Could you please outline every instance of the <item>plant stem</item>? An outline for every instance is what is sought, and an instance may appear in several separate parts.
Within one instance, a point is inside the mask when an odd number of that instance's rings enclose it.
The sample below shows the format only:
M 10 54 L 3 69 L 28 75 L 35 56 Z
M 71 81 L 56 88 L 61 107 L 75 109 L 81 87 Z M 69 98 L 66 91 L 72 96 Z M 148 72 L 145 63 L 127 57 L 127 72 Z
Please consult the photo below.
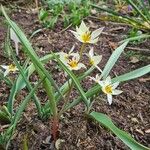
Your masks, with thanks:
M 63 113 L 67 104 L 69 100 L 70 95 L 73 87 L 73 82 L 72 80 L 70 85 L 69 81 L 68 79 L 68 87 L 69 87 L 68 91 L 66 95 L 65 101 L 62 107 L 62 108 L 59 113 L 58 117 L 60 118 L 60 117 Z
M 82 58 L 83 52 L 85 48 L 86 44 L 87 43 L 83 43 L 80 50 L 80 60 Z

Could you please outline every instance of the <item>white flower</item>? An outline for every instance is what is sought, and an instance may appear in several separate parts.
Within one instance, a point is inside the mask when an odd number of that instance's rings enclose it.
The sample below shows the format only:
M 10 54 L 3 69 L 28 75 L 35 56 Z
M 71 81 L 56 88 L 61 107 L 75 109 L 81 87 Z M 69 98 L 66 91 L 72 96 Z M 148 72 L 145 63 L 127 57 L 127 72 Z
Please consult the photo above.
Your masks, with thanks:
M 119 82 L 113 83 L 112 85 L 111 80 L 110 76 L 109 76 L 105 79 L 107 80 L 97 82 L 102 86 L 102 90 L 106 95 L 107 93 L 107 99 L 110 105 L 111 105 L 112 101 L 112 95 L 118 95 L 122 93 L 124 91 L 118 90 L 116 89 L 119 84 Z
M 1 66 L 4 70 L 5 68 L 4 77 L 10 73 L 8 72 L 16 72 L 18 70 L 16 66 L 13 64 L 9 64 L 11 65 L 6 66 L 8 65 L 1 65 Z
M 74 45 L 69 52 L 70 53 L 61 52 L 57 53 L 59 54 L 59 57 L 62 62 L 65 62 L 70 59 L 68 58 L 74 56 L 79 57 L 79 54 L 77 53 L 73 53 L 73 51 L 75 47 Z
M 91 79 L 97 83 L 99 83 L 99 82 L 101 78 L 101 75 L 100 77 L 97 73 L 95 79 L 94 77 L 90 77 L 90 79 Z
M 101 72 L 103 71 L 97 66 L 100 62 L 102 58 L 102 55 L 100 55 L 94 56 L 93 48 L 90 49 L 92 50 L 90 50 L 88 55 L 90 64 L 94 66 Z
M 96 43 L 98 41 L 98 37 L 101 33 L 104 28 L 104 27 L 98 29 L 92 32 L 89 30 L 89 26 L 88 28 L 82 20 L 81 26 L 80 24 L 79 29 L 77 26 L 76 28 L 76 32 L 71 30 L 71 31 L 78 40 L 83 43 Z
M 14 41 L 15 45 L 16 52 L 17 56 L 19 52 L 18 51 L 18 44 L 20 41 L 18 37 L 12 28 L 10 28 L 10 39 Z
M 71 70 L 78 70 L 82 68 L 86 68 L 86 66 L 82 63 L 79 62 L 80 58 L 80 56 L 75 55 L 67 61 L 65 62 L 67 63 L 65 63 L 67 67 Z

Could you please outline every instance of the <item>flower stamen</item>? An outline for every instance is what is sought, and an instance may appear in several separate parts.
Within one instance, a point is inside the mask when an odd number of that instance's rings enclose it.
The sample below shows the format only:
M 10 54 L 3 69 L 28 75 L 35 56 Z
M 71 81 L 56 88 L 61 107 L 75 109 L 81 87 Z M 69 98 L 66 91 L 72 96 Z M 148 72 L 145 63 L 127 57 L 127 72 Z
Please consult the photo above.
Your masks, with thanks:
M 84 42 L 86 43 L 90 42 L 91 38 L 91 36 L 90 32 L 85 32 L 81 37 Z
M 112 94 L 112 86 L 110 85 L 109 85 L 105 86 L 104 90 L 105 88 L 104 93 L 108 94 Z

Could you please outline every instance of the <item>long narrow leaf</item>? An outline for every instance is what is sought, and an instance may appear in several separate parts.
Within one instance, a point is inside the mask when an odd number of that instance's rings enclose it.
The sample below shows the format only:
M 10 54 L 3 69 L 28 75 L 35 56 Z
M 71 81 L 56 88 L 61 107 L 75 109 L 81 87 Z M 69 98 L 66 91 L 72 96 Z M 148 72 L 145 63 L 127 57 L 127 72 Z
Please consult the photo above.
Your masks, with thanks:
M 26 98 L 25 98 L 20 106 L 17 111 L 12 121 L 12 124 L 15 128 L 17 124 L 17 122 L 18 122 L 20 118 L 22 113 L 26 107 L 31 98 L 31 96 L 32 98 L 35 92 L 38 88 L 40 84 L 44 81 L 45 77 L 44 78 L 40 80 L 37 84 L 30 92 Z
M 140 77 L 148 73 L 150 73 L 150 65 L 145 66 L 143 67 L 130 72 L 116 77 L 113 79 L 111 80 L 114 82 L 121 82 L 133 79 Z
M 128 41 L 124 43 L 115 50 L 110 57 L 101 75 L 104 79 L 107 77 L 113 67 L 120 56 L 121 54 L 124 50 L 124 49 L 128 43 Z
M 26 84 L 29 91 L 33 90 L 32 89 L 32 86 L 28 80 L 27 78 L 29 77 L 27 76 L 26 75 L 21 65 L 19 64 L 15 55 L 13 52 L 14 51 L 10 48 L 12 50 L 10 51 L 13 59 L 15 63 L 15 64 L 19 70 L 20 73 L 23 79 Z M 33 97 L 35 104 L 37 108 L 38 113 L 41 118 L 42 115 L 41 108 L 41 104 L 37 96 L 36 95 L 35 93 L 33 96 Z M 13 106 L 12 104 L 11 109 L 12 110 L 13 109 L 12 105 Z
M 25 50 L 34 64 L 35 67 L 39 67 L 37 68 L 36 68 L 39 74 L 41 74 L 43 77 L 44 73 L 47 78 L 46 80 L 49 80 L 50 83 L 46 85 L 49 86 L 50 89 L 52 89 L 52 87 L 50 87 L 51 85 L 52 84 L 62 97 L 63 99 L 63 97 L 60 91 L 59 90 L 59 89 L 52 77 L 49 73 L 44 67 L 43 65 L 39 60 L 39 58 L 33 49 L 30 43 L 24 34 L 16 24 L 11 20 L 10 19 L 6 13 L 3 7 L 1 6 L 2 11 L 5 17 L 9 24 L 16 34 L 21 42 L 25 48 L 24 50 Z
M 119 129 L 119 128 L 115 126 L 111 119 L 106 115 L 102 113 L 94 112 L 94 111 L 90 113 L 90 117 L 91 117 L 107 128 L 110 130 L 120 139 L 129 147 L 133 150 L 150 150 L 150 148 L 146 147 L 134 140 L 131 136 L 132 135 L 130 135 L 124 131 Z
M 17 93 L 21 90 L 26 86 L 26 83 L 21 74 L 17 77 L 17 78 L 12 87 L 11 90 L 8 101 L 8 108 L 11 113 L 12 111 L 12 106 L 14 102 L 16 93 Z M 25 75 L 27 79 L 28 80 L 30 76 L 35 70 L 35 68 L 33 64 L 31 64 L 24 72 Z M 49 54 L 45 56 L 40 59 L 41 62 L 44 63 L 45 63 L 51 59 L 52 59 L 52 55 L 50 54 Z

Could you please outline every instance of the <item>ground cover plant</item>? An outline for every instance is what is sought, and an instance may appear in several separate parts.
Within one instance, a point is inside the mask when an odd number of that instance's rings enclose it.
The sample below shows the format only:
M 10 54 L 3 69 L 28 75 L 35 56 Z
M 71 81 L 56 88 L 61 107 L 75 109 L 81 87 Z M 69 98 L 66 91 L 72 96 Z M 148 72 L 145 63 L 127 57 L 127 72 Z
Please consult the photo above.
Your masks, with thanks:
M 126 144 L 132 149 L 150 149 L 135 141 L 130 135 L 119 129 L 115 126 L 107 115 L 98 112 L 92 111 L 92 105 L 94 104 L 96 97 L 101 94 L 105 94 L 107 96 L 108 104 L 111 105 L 113 101 L 112 100 L 112 95 L 120 95 L 123 91 L 116 89 L 120 82 L 127 81 L 141 76 L 150 72 L 150 65 L 146 66 L 122 75 L 118 75 L 118 76 L 111 79 L 109 75 L 111 70 L 117 61 L 119 57 L 128 43 L 128 41 L 120 45 L 113 53 L 108 60 L 103 70 L 97 65 L 101 62 L 102 56 L 100 55 L 95 55 L 92 47 L 87 54 L 85 51 L 85 49 L 88 45 L 97 43 L 99 35 L 100 35 L 104 28 L 100 28 L 92 32 L 85 24 L 83 21 L 80 26 L 76 28 L 76 31 L 70 30 L 76 39 L 80 41 L 82 44 L 81 48 L 76 52 L 74 52 L 75 46 L 72 47 L 69 53 L 62 52 L 52 53 L 47 55 L 42 58 L 39 58 L 33 49 L 30 43 L 24 34 L 16 24 L 8 17 L 3 8 L 2 9 L 4 15 L 10 26 L 9 34 L 11 39 L 15 42 L 15 47 L 16 51 L 14 54 L 13 48 L 9 44 L 9 51 L 11 55 L 13 60 L 13 64 L 7 66 L 5 65 L 0 65 L 5 71 L 3 76 L 7 83 L 12 87 L 7 106 L 3 106 L 1 110 L 1 118 L 6 122 L 10 123 L 8 129 L 4 131 L 1 135 L 1 146 L 7 148 L 12 137 L 15 132 L 17 124 L 21 117 L 23 112 L 32 97 L 37 109 L 38 115 L 41 119 L 47 119 L 51 118 L 52 124 L 51 132 L 56 148 L 58 141 L 59 136 L 58 133 L 58 129 L 62 114 L 73 107 L 82 102 L 84 104 L 85 108 L 84 112 L 86 117 L 95 120 L 108 128 Z M 55 61 L 57 66 L 65 72 L 66 77 L 66 81 L 62 87 L 58 87 L 54 79 L 52 74 L 46 70 L 44 66 L 49 60 Z M 14 108 L 15 96 L 26 86 L 29 92 L 29 93 L 22 102 L 17 109 Z M 48 100 L 43 106 L 35 92 L 41 84 L 42 82 L 42 87 L 47 93 Z M 23 48 L 22 49 L 27 55 L 26 61 L 21 65 L 18 61 L 16 56 L 18 55 L 18 41 L 22 44 Z M 94 81 L 96 84 L 87 91 L 84 90 L 79 81 L 86 79 L 87 78 Z M 29 79 L 29 75 L 30 77 L 35 70 L 38 75 L 39 80 L 34 88 Z M 13 81 L 8 77 L 8 73 L 18 71 L 19 74 L 12 86 Z M 77 98 L 70 100 L 70 94 L 74 87 L 79 92 L 79 96 Z M 90 75 L 93 70 L 97 70 L 96 78 Z M 83 61 L 86 57 L 89 61 L 89 65 L 85 65 Z M 59 102 L 63 102 L 62 108 L 58 107 Z M 77 71 L 81 69 L 81 73 Z
M 68 1 L 64 0 L 56 1 L 50 0 L 47 0 L 43 1 L 43 6 L 40 10 L 39 15 L 40 22 L 41 21 L 45 27 L 50 28 L 54 28 L 57 22 L 59 22 L 62 18 L 64 26 L 65 27 L 67 27 L 72 25 L 75 26 L 80 24 L 82 19 L 88 16 L 89 16 L 91 8 L 90 4 L 90 0 L 80 0 L 74 1 L 72 0 Z
M 109 4 L 107 8 L 106 2 L 105 4 L 104 2 L 105 7 L 103 6 L 93 5 L 92 3 L 92 6 L 104 12 L 108 12 L 100 17 L 101 20 L 108 20 L 127 24 L 133 28 L 130 33 L 131 33 L 130 39 L 133 40 L 133 41 L 138 39 L 139 40 L 145 38 L 149 38 L 150 36 L 149 34 L 150 30 L 150 8 L 150 4 L 149 0 L 124 0 L 126 1 L 120 0 L 114 0 L 112 6 L 112 2 L 110 7 Z
M 120 114 L 115 118 L 110 114 L 109 110 L 114 110 L 114 117 L 117 113 L 114 109 L 115 107 L 119 111 L 123 108 L 116 105 L 123 100 L 119 99 L 127 92 L 123 85 L 132 83 L 136 85 L 137 80 L 134 78 L 139 77 L 147 73 L 149 73 L 149 65 L 145 66 L 140 69 L 141 65 L 131 68 L 120 68 L 120 70 L 125 70 L 123 73 L 119 71 L 113 74 L 110 72 L 117 65 L 122 65 L 117 61 L 122 52 L 124 56 L 124 50 L 128 45 L 128 40 L 119 44 L 112 53 L 110 58 L 105 55 L 106 52 L 102 54 L 97 51 L 100 49 L 101 45 L 98 40 L 108 28 L 103 24 L 101 28 L 95 27 L 95 31 L 90 28 L 82 21 L 81 25 L 77 26 L 76 29 L 72 29 L 67 31 L 72 39 L 72 43 L 67 47 L 68 51 L 62 48 L 55 47 L 52 51 L 49 46 L 46 56 L 41 56 L 36 49 L 35 45 L 31 45 L 29 40 L 23 40 L 26 39 L 24 34 L 14 22 L 8 18 L 4 11 L 3 12 L 8 22 L 8 30 L 4 46 L 7 54 L 6 57 L 9 58 L 9 64 L 8 61 L 1 63 L 1 81 L 6 84 L 9 89 L 10 87 L 10 93 L 6 94 L 8 102 L 1 106 L 1 122 L 8 125 L 1 126 L 1 146 L 10 149 L 15 149 L 11 145 L 16 143 L 16 136 L 19 130 L 24 132 L 24 126 L 22 123 L 27 119 L 26 125 L 29 133 L 34 131 L 31 126 L 30 115 L 25 114 L 30 108 L 34 113 L 34 117 L 43 123 L 48 122 L 46 131 L 48 136 L 43 143 L 50 145 L 51 149 L 60 147 L 60 149 L 80 149 L 80 147 L 84 142 L 81 138 L 76 144 L 81 144 L 75 148 L 71 148 L 74 142 L 69 144 L 69 139 L 74 138 L 74 133 L 71 132 L 71 136 L 61 128 L 66 128 L 66 124 L 71 131 L 73 125 L 76 126 L 76 135 L 79 136 L 78 129 L 84 136 L 84 126 L 81 125 L 86 121 L 87 129 L 94 134 L 96 134 L 95 137 L 102 137 L 101 132 L 108 127 L 112 132 L 104 131 L 111 137 L 113 132 L 126 144 L 132 149 L 149 149 L 138 143 L 150 146 L 145 142 L 143 142 L 146 138 L 148 131 L 147 129 L 142 136 L 137 137 L 136 132 L 143 134 L 142 131 L 137 129 L 133 131 L 127 130 L 139 143 L 134 140 L 124 132 L 115 126 L 118 126 L 124 129 L 122 120 Z M 25 149 L 38 149 L 34 145 L 29 136 L 25 133 L 19 138 L 23 143 L 23 145 L 15 146 Z M 134 74 L 128 74 L 129 76 L 118 77 L 122 74 L 128 72 L 129 69 Z M 142 77 L 139 80 L 143 79 L 140 86 L 147 85 L 148 78 L 144 80 Z M 127 104 L 122 112 L 127 111 L 129 106 Z M 135 105 L 134 109 L 139 110 L 138 103 L 133 105 Z M 145 117 L 144 120 L 139 120 L 140 124 L 145 124 Z M 135 80 L 127 82 L 122 81 L 133 78 Z M 35 38 L 30 33 L 30 42 Z M 138 102 L 144 104 L 146 101 L 142 99 Z M 31 103 L 36 105 L 34 111 L 32 108 Z M 57 43 L 61 46 L 61 40 L 57 39 Z M 86 86 L 86 82 L 93 84 L 87 87 Z M 103 139 L 111 142 L 111 138 L 106 138 Z M 76 118 L 80 117 L 77 125 L 76 121 Z M 109 118 L 113 118 L 114 126 Z M 64 140 L 65 134 L 70 136 Z M 41 91 L 45 95 L 44 97 L 40 95 Z M 101 138 L 96 141 L 101 144 Z M 63 45 L 67 44 L 67 41 L 63 40 L 64 44 Z M 98 122 L 101 122 L 101 126 L 98 127 Z M 39 140 L 43 135 L 42 134 L 38 136 Z M 129 116 L 125 115 L 124 118 L 128 119 Z M 57 80 L 63 80 L 61 84 Z M 26 92 L 22 98 L 22 92 Z M 53 100 L 53 94 L 56 101 L 50 101 Z M 116 139 L 112 146 L 116 145 Z M 47 40 L 51 43 L 52 38 Z M 130 124 L 131 128 L 135 126 L 135 125 Z M 113 94 L 120 94 L 117 96 L 113 96 Z M 10 42 L 14 43 L 13 48 Z M 120 79 L 120 84 L 116 81 Z M 131 100 L 127 97 L 123 99 Z M 37 122 L 32 117 L 33 122 Z M 120 142 L 118 147 L 122 147 Z M 138 71 L 133 72 L 134 68 Z M 103 111 L 107 108 L 108 112 Z M 134 123 L 137 119 L 133 118 Z M 40 66 L 39 59 L 42 62 Z M 148 108 L 145 104 L 145 110 Z M 132 109 L 130 113 L 135 112 Z M 63 143 L 68 144 L 63 146 L 62 148 Z M 89 148 L 85 146 L 85 149 L 91 149 Z M 101 105 L 101 109 L 97 108 Z M 98 120 L 97 124 L 94 120 Z M 78 111 L 74 112 L 75 108 Z M 99 149 L 99 146 L 94 146 Z M 55 69 L 58 72 L 54 72 Z M 72 121 L 72 124 L 68 124 Z M 40 149 L 44 149 L 42 146 Z M 4 88 L 0 90 L 3 91 Z M 68 123 L 63 123 L 67 121 Z M 36 143 L 40 145 L 37 141 Z

